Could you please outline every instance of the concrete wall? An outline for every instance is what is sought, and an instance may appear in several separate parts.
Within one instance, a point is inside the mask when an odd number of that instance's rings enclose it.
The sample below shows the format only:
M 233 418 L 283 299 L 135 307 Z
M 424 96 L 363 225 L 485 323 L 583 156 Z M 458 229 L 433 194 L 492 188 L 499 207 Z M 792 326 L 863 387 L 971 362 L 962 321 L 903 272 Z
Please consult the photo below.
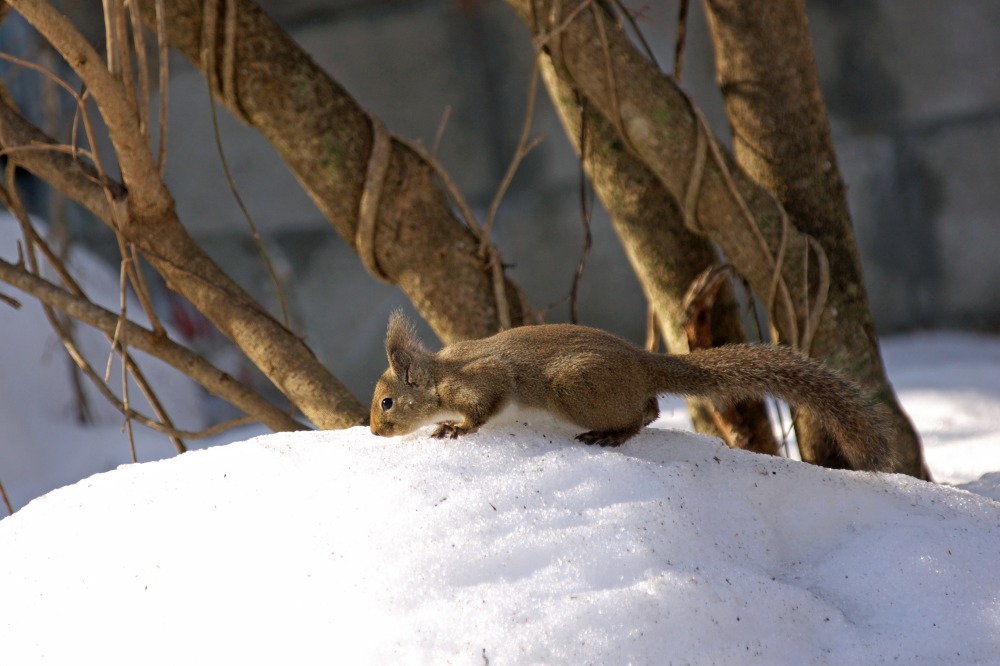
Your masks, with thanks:
M 1000 187 L 1000 4 L 992 0 L 906 0 L 812 0 L 809 10 L 819 67 L 860 243 L 877 323 L 883 331 L 955 326 L 997 329 L 1000 324 L 1000 265 L 995 256 L 1000 247 Z M 384 1 L 265 0 L 262 4 L 361 104 L 383 119 L 394 132 L 430 145 L 446 106 L 453 108 L 438 155 L 472 203 L 484 211 L 510 160 L 521 123 L 531 63 L 527 30 L 503 3 L 448 0 Z M 384 361 L 378 343 L 389 310 L 405 301 L 399 292 L 367 277 L 355 256 L 334 233 L 265 142 L 222 111 L 222 139 L 240 191 L 266 238 L 292 299 L 293 320 L 320 356 L 361 395 L 366 395 Z M 533 128 L 545 142 L 526 159 L 500 212 L 495 234 L 512 278 L 526 289 L 535 307 L 544 307 L 567 294 L 582 241 L 578 196 L 578 167 L 555 115 L 542 95 Z M 168 174 L 183 220 L 236 279 L 274 303 L 269 282 L 245 230 L 246 225 L 224 182 L 212 139 L 205 82 L 179 59 L 173 68 Z M 583 320 L 639 339 L 645 303 L 607 221 L 599 214 L 594 221 L 595 241 L 583 285 L 581 309 Z M 684 81 L 721 137 L 728 134 L 700 3 L 693 2 Z M 641 25 L 662 63 L 671 63 L 676 2 L 657 3 Z M 562 304 L 549 311 L 549 321 L 567 317 Z

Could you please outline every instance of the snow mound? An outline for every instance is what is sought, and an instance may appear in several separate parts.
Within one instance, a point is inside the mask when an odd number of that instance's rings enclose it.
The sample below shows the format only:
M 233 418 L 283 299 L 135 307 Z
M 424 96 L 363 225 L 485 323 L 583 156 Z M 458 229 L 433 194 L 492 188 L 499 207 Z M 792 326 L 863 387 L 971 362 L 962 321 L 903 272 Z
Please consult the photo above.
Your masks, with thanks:
M 714 663 L 719 664 L 894 663 L 945 664 L 996 662 L 1000 649 L 1000 504 L 984 497 L 903 477 L 826 470 L 796 462 L 728 449 L 708 437 L 648 429 L 619 450 L 601 450 L 574 443 L 563 430 L 510 421 L 455 441 L 430 440 L 424 433 L 399 439 L 375 439 L 366 430 L 272 435 L 162 461 L 126 466 L 50 493 L 0 523 L 0 592 L 0 663 L 404 663 L 453 664 Z
M 984 483 L 976 481 L 983 473 L 1000 470 L 1000 337 L 958 332 L 924 332 L 919 334 L 889 338 L 882 343 L 886 364 L 897 394 L 923 439 L 925 458 L 936 481 L 955 485 L 975 482 L 975 486 L 962 486 L 981 493 Z M 1000 479 L 994 479 L 993 498 L 1000 498 Z

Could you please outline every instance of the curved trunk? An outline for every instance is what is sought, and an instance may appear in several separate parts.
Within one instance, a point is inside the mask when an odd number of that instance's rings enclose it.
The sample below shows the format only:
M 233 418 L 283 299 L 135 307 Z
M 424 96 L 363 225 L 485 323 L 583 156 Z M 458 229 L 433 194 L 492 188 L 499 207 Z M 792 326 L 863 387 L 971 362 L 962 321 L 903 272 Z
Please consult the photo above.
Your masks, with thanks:
M 847 202 L 845 185 L 839 170 L 817 72 L 804 4 L 799 0 L 765 0 L 759 3 L 742 0 L 705 0 L 705 5 L 714 44 L 718 77 L 732 129 L 735 160 L 752 179 L 778 197 L 794 226 L 819 241 L 829 263 L 830 283 L 826 309 L 833 313 L 817 331 L 810 349 L 804 350 L 870 389 L 889 410 L 896 434 L 893 445 L 898 471 L 928 479 L 917 434 L 898 403 L 886 376 L 868 303 L 863 276 Z M 805 418 L 796 423 L 802 458 L 830 466 L 841 466 L 836 451 L 822 431 Z M 814 272 L 809 276 L 815 286 L 818 278 Z
M 585 111 L 585 154 L 581 158 L 588 175 L 610 218 L 649 302 L 653 306 L 667 349 L 676 355 L 689 352 L 689 340 L 684 328 L 686 291 L 705 269 L 716 263 L 717 259 L 710 242 L 686 229 L 679 210 L 669 193 L 649 170 L 623 147 L 613 128 L 603 116 L 589 107 Z M 695 430 L 724 438 L 729 445 L 774 454 L 778 451 L 765 406 L 760 400 L 741 403 L 724 416 L 709 400 L 692 398 L 687 400 Z M 572 87 L 557 77 L 547 56 L 541 56 L 541 69 L 544 80 L 572 144 L 579 155 L 581 139 L 581 114 Z M 736 303 L 728 287 L 716 300 L 710 320 L 714 344 L 747 341 Z
M 225 17 L 210 17 L 217 30 L 211 41 L 217 46 L 216 71 L 206 73 L 202 50 L 205 4 L 199 0 L 174 0 L 165 3 L 169 42 L 222 89 L 212 92 L 235 115 L 259 131 L 277 150 L 310 197 L 345 241 L 363 256 L 366 267 L 403 289 L 444 343 L 486 336 L 498 331 L 501 319 L 490 268 L 478 254 L 479 238 L 456 218 L 429 162 L 399 140 L 389 139 L 380 193 L 372 203 L 376 208 L 369 248 L 359 248 L 359 212 L 366 179 L 381 123 L 372 117 L 251 0 L 234 0 L 235 35 L 232 46 L 234 67 L 227 80 L 225 71 Z M 529 315 L 523 294 L 512 282 L 502 281 L 512 325 L 528 323 Z M 145 21 L 154 25 L 155 1 L 143 0 L 139 4 Z

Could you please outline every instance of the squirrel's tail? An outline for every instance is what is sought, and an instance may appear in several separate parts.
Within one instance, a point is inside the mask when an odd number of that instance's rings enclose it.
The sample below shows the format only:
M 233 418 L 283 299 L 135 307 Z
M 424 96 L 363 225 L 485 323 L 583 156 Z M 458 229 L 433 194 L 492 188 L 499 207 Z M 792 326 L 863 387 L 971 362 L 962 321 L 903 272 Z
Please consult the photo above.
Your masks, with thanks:
M 861 387 L 843 378 L 815 360 L 786 347 L 757 344 L 739 344 L 701 350 L 682 355 L 658 355 L 657 391 L 709 398 L 726 404 L 772 396 L 812 413 L 836 440 L 843 456 L 854 470 L 887 470 L 892 468 L 892 454 L 886 420 L 881 409 L 868 399 Z

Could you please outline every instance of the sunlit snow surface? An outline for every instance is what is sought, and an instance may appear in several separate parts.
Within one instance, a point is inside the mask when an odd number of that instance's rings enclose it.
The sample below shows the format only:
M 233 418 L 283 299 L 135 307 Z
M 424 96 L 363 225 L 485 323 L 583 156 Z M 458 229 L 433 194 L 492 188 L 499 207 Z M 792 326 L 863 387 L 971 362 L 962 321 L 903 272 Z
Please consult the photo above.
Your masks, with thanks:
M 1000 660 L 1000 504 L 967 492 L 892 476 L 829 471 L 791 461 L 729 450 L 707 438 L 651 429 L 618 451 L 572 444 L 558 428 L 509 422 L 457 441 L 373 438 L 366 430 L 271 436 L 103 474 L 47 495 L 0 523 L 0 662 L 103 663 L 428 663 L 432 664 L 591 663 L 966 663 Z
M 977 480 L 985 473 L 1000 471 L 1000 337 L 946 332 L 890 338 L 883 343 L 883 350 L 891 380 L 905 408 L 922 436 L 926 458 L 936 481 L 959 484 Z M 975 485 L 1000 500 L 1000 478 L 994 478 L 992 483 Z
M 58 485 L 85 480 L 48 493 L 0 522 L 0 666 L 8 664 L 627 664 L 1000 664 L 1000 505 L 988 497 L 1000 498 L 1000 339 L 966 334 L 924 334 L 884 341 L 885 360 L 900 399 L 924 438 L 926 457 L 935 479 L 979 493 L 892 476 L 842 472 L 727 449 L 713 439 L 652 427 L 618 450 L 592 448 L 573 442 L 572 432 L 550 422 L 509 418 L 458 441 L 431 441 L 426 431 L 401 439 L 375 439 L 365 430 L 269 436 L 88 476 L 128 460 L 120 418 L 94 398 L 97 426 L 75 425 L 63 357 L 39 310 L 27 299 L 18 313 L 0 304 L 0 476 L 17 508 Z M 160 366 L 149 373 L 181 425 L 198 425 L 198 393 Z M 140 460 L 172 455 L 163 437 L 138 430 Z M 667 400 L 659 427 L 687 427 L 681 401 Z M 102 370 L 108 343 L 81 328 L 81 341 Z M 86 283 L 114 307 L 116 279 L 97 276 Z M 0 216 L 0 252 L 10 258 L 9 226 Z

